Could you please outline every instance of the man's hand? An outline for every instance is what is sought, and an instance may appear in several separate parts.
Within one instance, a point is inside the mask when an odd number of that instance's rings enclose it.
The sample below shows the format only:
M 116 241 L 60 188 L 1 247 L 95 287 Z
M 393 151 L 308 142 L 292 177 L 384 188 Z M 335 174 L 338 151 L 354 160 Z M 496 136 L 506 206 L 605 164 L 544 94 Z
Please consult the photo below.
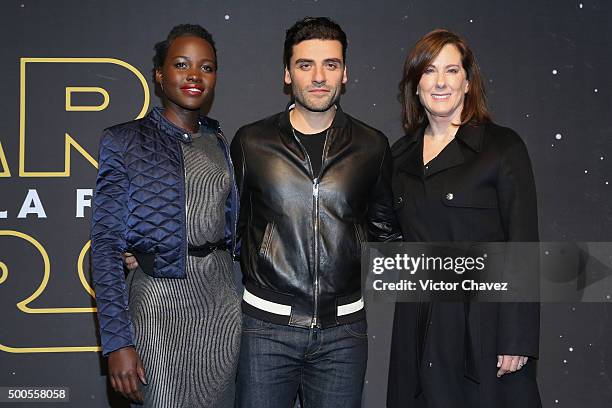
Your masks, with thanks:
M 129 270 L 133 270 L 137 269 L 139 265 L 137 261 L 135 256 L 131 253 L 127 252 L 123 254 L 123 259 L 126 266 Z
M 497 366 L 499 369 L 497 373 L 498 378 L 508 373 L 511 373 L 519 370 L 528 362 L 528 357 L 524 356 L 502 355 L 498 355 L 498 361 Z
M 143 364 L 134 347 L 130 346 L 113 351 L 108 358 L 109 377 L 111 385 L 115 391 L 119 392 L 125 397 L 135 402 L 143 403 L 143 396 L 140 390 L 139 381 L 143 384 L 147 385 Z

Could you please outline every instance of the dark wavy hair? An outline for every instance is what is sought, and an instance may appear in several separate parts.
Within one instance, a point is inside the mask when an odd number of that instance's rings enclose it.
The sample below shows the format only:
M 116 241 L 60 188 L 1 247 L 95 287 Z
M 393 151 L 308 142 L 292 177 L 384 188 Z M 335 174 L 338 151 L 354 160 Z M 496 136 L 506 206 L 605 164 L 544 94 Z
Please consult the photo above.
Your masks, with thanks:
M 154 71 L 161 68 L 163 65 L 169 48 L 172 43 L 172 41 L 178 37 L 185 36 L 193 36 L 201 38 L 208 42 L 211 46 L 213 50 L 215 59 L 215 63 L 218 68 L 217 57 L 217 53 L 214 40 L 211 34 L 206 29 L 199 25 L 195 24 L 181 24 L 172 28 L 166 39 L 160 42 L 156 43 L 154 47 L 155 53 L 153 60 Z
M 290 67 L 289 66 L 293 50 L 293 46 L 303 41 L 314 39 L 327 40 L 338 40 L 342 45 L 342 52 L 343 60 L 346 61 L 347 38 L 345 33 L 339 25 L 334 21 L 326 17 L 306 17 L 296 23 L 286 31 L 286 35 L 284 45 L 283 61 L 286 68 Z
M 407 56 L 404 64 L 403 77 L 399 84 L 399 100 L 402 106 L 402 123 L 405 130 L 412 132 L 422 125 L 426 119 L 425 110 L 416 94 L 418 84 L 427 67 L 431 64 L 445 45 L 450 44 L 456 46 L 461 55 L 462 66 L 466 72 L 469 83 L 469 89 L 466 95 L 461 116 L 461 123 L 456 125 L 484 123 L 490 121 L 491 117 L 487 107 L 484 87 L 479 68 L 473 53 L 463 38 L 456 34 L 445 29 L 437 29 L 430 32 L 418 41 Z

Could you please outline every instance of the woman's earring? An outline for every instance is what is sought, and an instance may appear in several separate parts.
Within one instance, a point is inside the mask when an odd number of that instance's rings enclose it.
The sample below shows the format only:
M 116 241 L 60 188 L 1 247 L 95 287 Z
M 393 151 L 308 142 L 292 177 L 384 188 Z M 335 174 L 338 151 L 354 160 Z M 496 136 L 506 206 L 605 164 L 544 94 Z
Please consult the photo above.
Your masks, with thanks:
M 416 95 L 420 95 L 419 94 L 418 88 L 415 93 Z
M 164 91 L 163 84 L 164 83 L 160 82 L 160 86 L 163 93 Z

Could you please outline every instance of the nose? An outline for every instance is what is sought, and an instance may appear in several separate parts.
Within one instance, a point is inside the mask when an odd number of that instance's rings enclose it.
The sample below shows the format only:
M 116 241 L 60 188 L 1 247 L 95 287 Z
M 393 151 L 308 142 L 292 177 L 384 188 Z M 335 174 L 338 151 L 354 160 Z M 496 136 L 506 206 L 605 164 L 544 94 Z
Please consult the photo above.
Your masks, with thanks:
M 436 88 L 441 89 L 443 89 L 446 85 L 446 77 L 444 72 L 438 72 L 436 79 Z
M 326 82 L 325 69 L 323 65 L 319 66 L 315 66 L 314 70 L 313 71 L 313 77 L 312 79 L 313 83 L 321 85 L 325 83 Z
M 201 72 L 199 69 L 193 68 L 189 70 L 187 78 L 187 81 L 197 83 L 202 81 Z

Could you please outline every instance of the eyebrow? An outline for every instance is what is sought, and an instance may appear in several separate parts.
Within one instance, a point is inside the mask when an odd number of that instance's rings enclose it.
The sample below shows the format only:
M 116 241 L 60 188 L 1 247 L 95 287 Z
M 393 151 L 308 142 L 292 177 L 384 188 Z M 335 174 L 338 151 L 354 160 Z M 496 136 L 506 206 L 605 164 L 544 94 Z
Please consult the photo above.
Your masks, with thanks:
M 171 57 L 174 58 L 172 59 L 181 58 L 191 61 L 191 58 L 187 56 L 179 55 L 178 55 Z M 206 62 L 211 62 L 216 64 L 216 61 L 211 59 L 206 58 L 202 60 Z
M 453 67 L 461 68 L 461 65 L 459 64 L 449 64 L 444 67 L 444 68 L 448 68 Z M 437 67 L 433 64 L 428 64 L 427 67 L 432 67 L 436 68 Z
M 313 63 L 316 62 L 312 59 L 302 58 L 295 60 L 295 64 L 303 63 L 305 62 L 309 63 Z M 338 58 L 328 58 L 323 60 L 324 63 L 335 62 L 341 64 L 342 64 L 342 59 Z

